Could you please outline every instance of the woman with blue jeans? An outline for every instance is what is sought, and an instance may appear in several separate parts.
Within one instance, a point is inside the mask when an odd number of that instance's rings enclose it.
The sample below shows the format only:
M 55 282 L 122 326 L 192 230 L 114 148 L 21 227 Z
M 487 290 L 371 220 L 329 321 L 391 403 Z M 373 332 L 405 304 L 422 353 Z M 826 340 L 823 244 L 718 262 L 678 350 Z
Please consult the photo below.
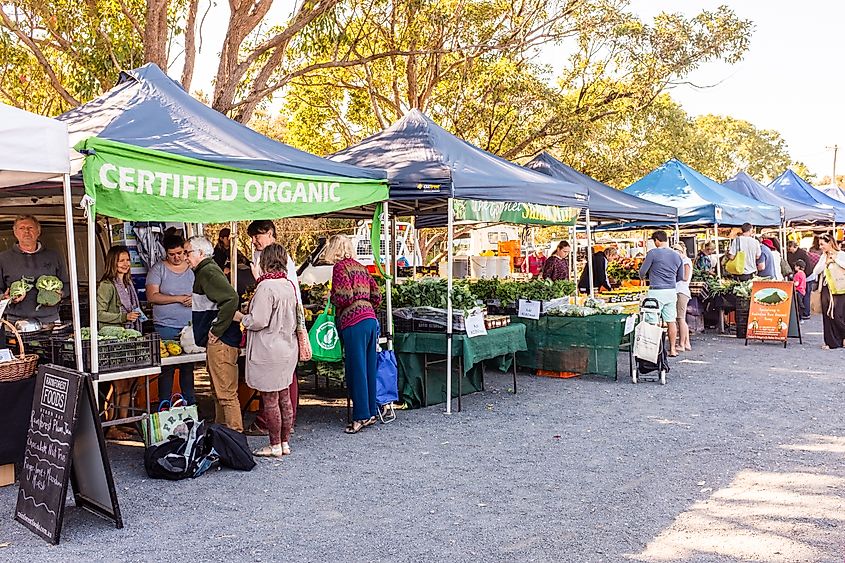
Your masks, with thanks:
M 183 248 L 184 240 L 180 235 L 167 235 L 162 242 L 166 252 L 166 259 L 153 266 L 148 273 L 146 284 L 147 300 L 153 304 L 153 320 L 155 328 L 161 339 L 179 342 L 182 329 L 190 323 L 192 318 L 192 295 L 194 280 L 194 273 L 185 257 Z M 180 370 L 180 393 L 188 404 L 195 404 L 193 362 L 178 365 L 162 366 L 158 384 L 158 392 L 159 402 L 170 399 L 173 389 L 173 381 L 176 368 Z
M 347 384 L 353 403 L 353 421 L 344 431 L 349 434 L 358 433 L 364 428 L 375 424 L 378 411 L 376 392 L 377 351 L 379 328 L 375 310 L 381 302 L 381 292 L 375 281 L 365 268 L 353 258 L 354 250 L 350 239 L 343 235 L 334 235 L 327 242 L 324 258 L 326 262 L 333 264 L 331 303 L 337 308 L 336 323 L 344 349 L 345 374 Z

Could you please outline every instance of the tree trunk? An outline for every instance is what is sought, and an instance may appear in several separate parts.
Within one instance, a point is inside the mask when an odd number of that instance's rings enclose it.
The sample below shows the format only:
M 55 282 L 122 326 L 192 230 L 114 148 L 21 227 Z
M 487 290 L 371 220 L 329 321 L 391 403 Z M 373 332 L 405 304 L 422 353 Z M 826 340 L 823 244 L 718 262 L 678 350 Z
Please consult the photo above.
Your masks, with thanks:
M 159 66 L 165 73 L 167 69 L 167 45 L 168 31 L 167 22 L 168 0 L 147 0 L 146 20 L 145 24 L 143 40 L 144 46 L 144 63 L 151 62 Z
M 198 7 L 198 0 L 190 0 L 189 9 L 186 22 L 185 37 L 185 44 L 184 65 L 182 73 L 181 82 L 185 91 L 190 92 L 190 90 L 194 69 L 196 53 L 196 18 Z

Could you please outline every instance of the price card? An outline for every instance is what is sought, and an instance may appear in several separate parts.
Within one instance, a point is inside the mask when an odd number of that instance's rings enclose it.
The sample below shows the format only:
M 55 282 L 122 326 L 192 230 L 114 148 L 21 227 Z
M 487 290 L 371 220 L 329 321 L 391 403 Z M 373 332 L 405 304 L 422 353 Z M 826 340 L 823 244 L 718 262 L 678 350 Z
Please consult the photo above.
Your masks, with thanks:
M 539 319 L 540 315 L 541 302 L 522 299 L 519 299 L 518 316 L 522 318 L 535 319 L 535 320 Z
M 4 299 L 0 300 L 0 318 L 2 318 L 4 314 L 7 307 L 11 300 L 9 299 Z
M 474 310 L 470 314 L 465 317 L 465 327 L 467 335 L 470 339 L 477 336 L 487 335 L 483 312 L 479 310 Z
M 636 315 L 630 315 L 625 319 L 625 323 L 624 334 L 626 335 L 633 331 L 635 327 L 636 321 Z

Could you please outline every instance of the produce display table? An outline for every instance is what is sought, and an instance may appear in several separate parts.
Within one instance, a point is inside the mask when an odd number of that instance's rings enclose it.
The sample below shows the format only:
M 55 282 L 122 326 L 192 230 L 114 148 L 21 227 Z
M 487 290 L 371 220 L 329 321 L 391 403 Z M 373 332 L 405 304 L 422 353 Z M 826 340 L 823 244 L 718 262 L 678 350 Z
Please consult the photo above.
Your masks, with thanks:
M 617 378 L 617 355 L 625 333 L 625 322 L 629 315 L 595 315 L 583 317 L 546 316 L 537 320 L 521 318 L 515 316 L 511 317 L 512 326 L 520 324 L 526 327 L 527 351 L 517 353 L 517 359 L 521 366 L 534 369 L 583 374 L 594 374 Z
M 12 382 L 0 382 L 0 465 L 22 462 L 26 442 L 35 387 L 36 377 L 31 377 L 26 379 Z
M 394 344 L 398 365 L 398 382 L 400 398 L 408 407 L 415 408 L 446 402 L 446 377 L 429 378 L 429 368 L 435 365 L 445 364 L 446 346 L 446 333 L 408 333 L 397 333 L 394 337 Z M 488 335 L 469 338 L 464 334 L 453 334 L 452 355 L 457 358 L 458 378 L 453 371 L 453 396 L 457 389 L 459 411 L 462 392 L 465 385 L 473 392 L 484 390 L 483 375 L 484 363 L 492 361 L 494 366 L 502 371 L 513 370 L 514 378 L 514 392 L 516 392 L 516 353 L 527 350 L 524 325 L 513 324 L 505 327 L 488 330 Z M 431 360 L 428 356 L 438 356 L 437 360 Z

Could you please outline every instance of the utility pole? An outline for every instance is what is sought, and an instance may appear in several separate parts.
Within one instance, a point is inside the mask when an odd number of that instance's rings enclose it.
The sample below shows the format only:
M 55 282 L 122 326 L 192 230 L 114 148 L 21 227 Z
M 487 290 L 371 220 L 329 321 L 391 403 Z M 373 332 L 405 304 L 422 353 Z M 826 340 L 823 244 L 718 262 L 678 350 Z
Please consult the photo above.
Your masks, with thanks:
M 833 150 L 833 166 L 831 184 L 838 187 L 838 184 L 836 178 L 836 165 L 838 149 L 838 145 L 834 144 L 836 145 L 825 147 Z

